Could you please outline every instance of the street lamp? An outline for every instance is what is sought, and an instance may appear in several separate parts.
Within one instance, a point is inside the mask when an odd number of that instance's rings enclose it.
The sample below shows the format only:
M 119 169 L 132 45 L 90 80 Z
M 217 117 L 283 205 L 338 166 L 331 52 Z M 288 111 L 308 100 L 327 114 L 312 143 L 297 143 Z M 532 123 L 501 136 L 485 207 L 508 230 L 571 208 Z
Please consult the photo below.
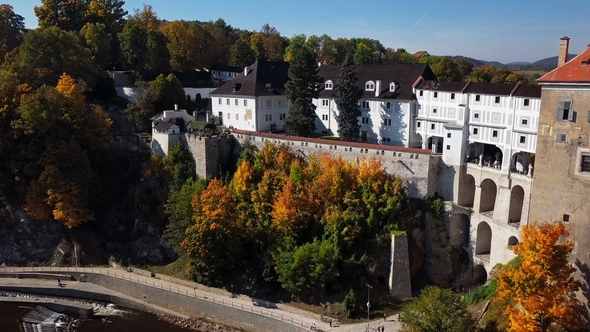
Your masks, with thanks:
M 368 288 L 368 292 L 367 309 L 367 330 L 369 330 L 370 318 L 370 291 L 372 287 L 370 284 L 366 284 L 366 285 Z

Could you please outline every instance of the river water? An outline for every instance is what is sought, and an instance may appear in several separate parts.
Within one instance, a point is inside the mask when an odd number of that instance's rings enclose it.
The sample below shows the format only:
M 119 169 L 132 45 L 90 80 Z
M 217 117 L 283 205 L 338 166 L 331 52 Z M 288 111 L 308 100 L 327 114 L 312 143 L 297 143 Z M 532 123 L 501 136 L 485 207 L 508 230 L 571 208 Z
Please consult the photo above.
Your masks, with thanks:
M 186 332 L 187 330 L 164 321 L 160 320 L 154 315 L 128 308 L 112 305 L 102 306 L 98 313 L 105 318 L 105 322 L 100 318 L 78 320 L 75 322 L 76 326 L 72 331 L 83 332 L 129 332 L 133 331 L 152 332 Z M 28 309 L 22 306 L 31 307 L 35 304 L 7 302 L 0 302 L 0 331 L 5 332 L 19 332 L 19 319 Z

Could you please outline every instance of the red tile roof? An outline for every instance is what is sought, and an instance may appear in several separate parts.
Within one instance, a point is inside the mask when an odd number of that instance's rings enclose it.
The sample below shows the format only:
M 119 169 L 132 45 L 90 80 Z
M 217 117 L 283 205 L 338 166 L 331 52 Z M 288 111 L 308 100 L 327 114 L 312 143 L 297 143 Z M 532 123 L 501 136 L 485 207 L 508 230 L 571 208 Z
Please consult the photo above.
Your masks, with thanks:
M 583 52 L 566 63 L 541 77 L 537 81 L 540 83 L 548 83 L 552 82 L 559 83 L 590 83 L 590 46 L 583 51 Z

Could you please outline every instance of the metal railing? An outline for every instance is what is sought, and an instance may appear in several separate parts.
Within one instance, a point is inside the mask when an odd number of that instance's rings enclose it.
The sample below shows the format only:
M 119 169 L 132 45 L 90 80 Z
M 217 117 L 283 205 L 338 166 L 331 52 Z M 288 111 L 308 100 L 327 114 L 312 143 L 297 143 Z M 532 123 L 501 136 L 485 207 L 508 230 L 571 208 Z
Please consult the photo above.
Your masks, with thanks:
M 311 323 L 290 317 L 280 313 L 275 313 L 271 310 L 259 307 L 249 305 L 222 298 L 217 298 L 196 289 L 179 285 L 173 286 L 171 281 L 166 284 L 153 280 L 149 277 L 134 274 L 130 272 L 120 272 L 107 268 L 83 267 L 0 267 L 0 272 L 5 273 L 19 273 L 42 272 L 70 272 L 90 274 L 98 274 L 105 275 L 136 283 L 141 284 L 173 293 L 186 296 L 229 307 L 262 316 L 270 318 L 299 327 L 304 328 L 309 327 Z

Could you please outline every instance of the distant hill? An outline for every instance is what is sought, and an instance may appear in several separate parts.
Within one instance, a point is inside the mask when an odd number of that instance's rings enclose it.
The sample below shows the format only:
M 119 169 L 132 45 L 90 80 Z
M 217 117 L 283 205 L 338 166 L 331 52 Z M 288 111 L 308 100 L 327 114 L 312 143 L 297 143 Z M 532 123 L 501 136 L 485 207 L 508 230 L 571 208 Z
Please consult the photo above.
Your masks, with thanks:
M 557 66 L 558 56 L 555 56 L 543 59 L 533 62 L 513 62 L 504 64 L 500 62 L 496 61 L 492 61 L 480 60 L 468 57 L 462 56 L 447 56 L 454 60 L 462 58 L 472 63 L 476 67 L 485 65 L 489 65 L 493 66 L 497 68 L 502 68 L 504 67 L 512 69 L 516 69 L 520 70 L 526 67 L 526 69 L 537 69 L 547 71 L 554 70 Z M 576 56 L 576 54 L 568 54 L 568 60 Z

